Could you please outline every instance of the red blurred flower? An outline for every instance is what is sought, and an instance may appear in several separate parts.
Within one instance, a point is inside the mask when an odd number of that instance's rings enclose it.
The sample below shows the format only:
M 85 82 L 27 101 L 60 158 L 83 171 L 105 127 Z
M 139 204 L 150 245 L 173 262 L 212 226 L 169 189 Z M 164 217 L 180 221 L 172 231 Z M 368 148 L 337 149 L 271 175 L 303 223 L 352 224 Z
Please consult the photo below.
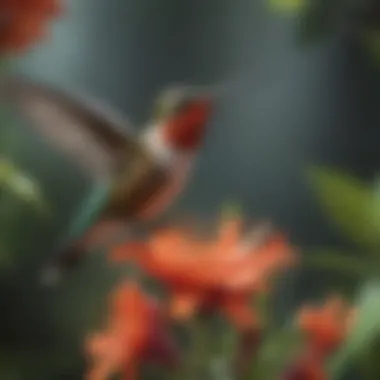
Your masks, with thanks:
M 306 334 L 306 346 L 304 354 L 294 362 L 294 363 L 284 375 L 281 380 L 327 380 L 327 375 L 325 369 L 325 362 L 328 358 L 341 344 L 351 330 L 356 318 L 356 311 L 345 304 L 339 297 L 334 296 L 329 298 L 323 306 L 319 307 L 313 307 L 307 306 L 302 308 L 298 317 L 298 323 L 301 329 Z
M 47 32 L 46 30 L 48 22 L 60 14 L 61 8 L 58 0 L 0 0 L 0 54 L 13 53 L 22 52 L 30 46 L 46 36 Z
M 126 283 L 119 287 L 113 295 L 110 315 L 107 328 L 102 332 L 94 334 L 88 338 L 85 347 L 86 353 L 92 365 L 85 378 L 89 380 L 104 380 L 109 379 L 117 373 L 121 373 L 130 380 L 134 380 L 139 365 L 144 361 L 153 361 L 168 365 L 175 365 L 178 359 L 177 350 L 168 334 L 163 316 L 154 300 L 142 293 L 136 283 Z
M 318 359 L 310 355 L 305 355 L 305 356 L 297 360 L 284 374 L 280 380 L 327 380 L 327 375 L 322 362 Z
M 156 232 L 149 241 L 140 243 L 128 243 L 115 249 L 112 254 L 112 260 L 128 260 L 133 259 L 150 275 L 159 280 L 168 287 L 171 293 L 170 313 L 175 319 L 186 319 L 190 317 L 197 311 L 213 311 L 217 309 L 221 311 L 241 330 L 251 329 L 257 327 L 258 321 L 251 308 L 250 304 L 252 295 L 268 287 L 271 275 L 293 263 L 295 257 L 292 251 L 281 236 L 271 236 L 263 241 L 257 236 L 243 236 L 241 230 L 241 220 L 236 218 L 223 221 L 221 225 L 216 239 L 203 240 L 186 231 L 176 228 L 167 228 Z
M 300 328 L 305 332 L 309 346 L 313 349 L 313 351 L 322 357 L 332 354 L 341 344 L 351 330 L 356 318 L 356 311 L 348 306 L 339 297 L 331 296 L 322 307 L 305 307 L 300 311 L 298 321 Z

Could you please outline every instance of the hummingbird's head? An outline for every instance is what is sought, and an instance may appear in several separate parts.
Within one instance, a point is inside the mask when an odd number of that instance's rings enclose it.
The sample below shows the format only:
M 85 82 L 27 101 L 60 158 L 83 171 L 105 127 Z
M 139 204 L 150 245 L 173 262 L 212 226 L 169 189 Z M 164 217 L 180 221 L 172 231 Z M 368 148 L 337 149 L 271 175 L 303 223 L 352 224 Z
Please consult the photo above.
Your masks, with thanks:
M 162 132 L 166 142 L 174 149 L 182 151 L 191 151 L 197 148 L 200 144 L 205 133 L 205 129 L 211 113 L 213 104 L 213 100 L 211 94 L 187 87 L 178 87 L 174 88 L 170 88 L 161 93 L 156 102 L 155 115 L 155 119 L 158 120 L 163 129 Z

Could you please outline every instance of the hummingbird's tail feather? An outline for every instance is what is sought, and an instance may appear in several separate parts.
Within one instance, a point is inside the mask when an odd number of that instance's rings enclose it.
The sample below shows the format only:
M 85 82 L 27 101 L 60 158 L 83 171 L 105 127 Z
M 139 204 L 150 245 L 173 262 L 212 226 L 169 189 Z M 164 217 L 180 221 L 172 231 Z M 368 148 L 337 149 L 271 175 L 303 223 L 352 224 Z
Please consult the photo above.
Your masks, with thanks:
M 53 252 L 53 257 L 43 269 L 41 276 L 41 280 L 43 284 L 52 286 L 58 284 L 63 277 L 79 267 L 85 259 L 88 253 L 96 251 L 121 240 L 124 240 L 130 236 L 131 232 L 131 225 L 124 220 L 116 218 L 114 219 L 105 219 L 98 222 L 91 228 L 79 239 L 67 244 L 61 245 Z
M 41 279 L 44 285 L 52 285 L 57 284 L 63 275 L 78 266 L 85 256 L 92 242 L 91 239 L 95 240 L 96 235 L 100 222 L 96 222 L 101 218 L 101 215 L 108 202 L 111 187 L 111 183 L 105 182 L 101 182 L 96 186 L 84 201 L 73 221 L 70 225 L 64 241 L 59 243 L 52 253 L 52 258 L 42 270 Z

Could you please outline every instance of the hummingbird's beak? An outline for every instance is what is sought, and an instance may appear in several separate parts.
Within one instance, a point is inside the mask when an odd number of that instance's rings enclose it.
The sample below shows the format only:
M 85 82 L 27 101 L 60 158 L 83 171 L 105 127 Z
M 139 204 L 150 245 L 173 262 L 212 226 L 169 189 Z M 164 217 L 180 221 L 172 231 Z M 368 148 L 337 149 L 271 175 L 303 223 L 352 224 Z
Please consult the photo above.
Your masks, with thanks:
M 231 93 L 234 87 L 234 83 L 232 81 L 230 82 L 225 82 L 213 85 L 203 86 L 201 86 L 194 88 L 194 96 L 197 96 L 201 98 L 203 97 L 209 99 L 214 102 L 214 103 L 223 98 L 230 93 Z

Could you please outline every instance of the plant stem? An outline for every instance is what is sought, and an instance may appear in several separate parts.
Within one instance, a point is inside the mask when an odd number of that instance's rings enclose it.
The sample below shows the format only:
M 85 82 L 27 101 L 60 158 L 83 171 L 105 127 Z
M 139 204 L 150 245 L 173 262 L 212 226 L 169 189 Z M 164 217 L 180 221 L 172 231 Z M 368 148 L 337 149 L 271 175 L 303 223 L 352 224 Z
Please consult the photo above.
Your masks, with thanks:
M 186 370 L 186 380 L 202 379 L 208 376 L 212 352 L 211 345 L 211 335 L 206 318 L 195 318 L 189 327 L 190 342 L 189 357 Z

